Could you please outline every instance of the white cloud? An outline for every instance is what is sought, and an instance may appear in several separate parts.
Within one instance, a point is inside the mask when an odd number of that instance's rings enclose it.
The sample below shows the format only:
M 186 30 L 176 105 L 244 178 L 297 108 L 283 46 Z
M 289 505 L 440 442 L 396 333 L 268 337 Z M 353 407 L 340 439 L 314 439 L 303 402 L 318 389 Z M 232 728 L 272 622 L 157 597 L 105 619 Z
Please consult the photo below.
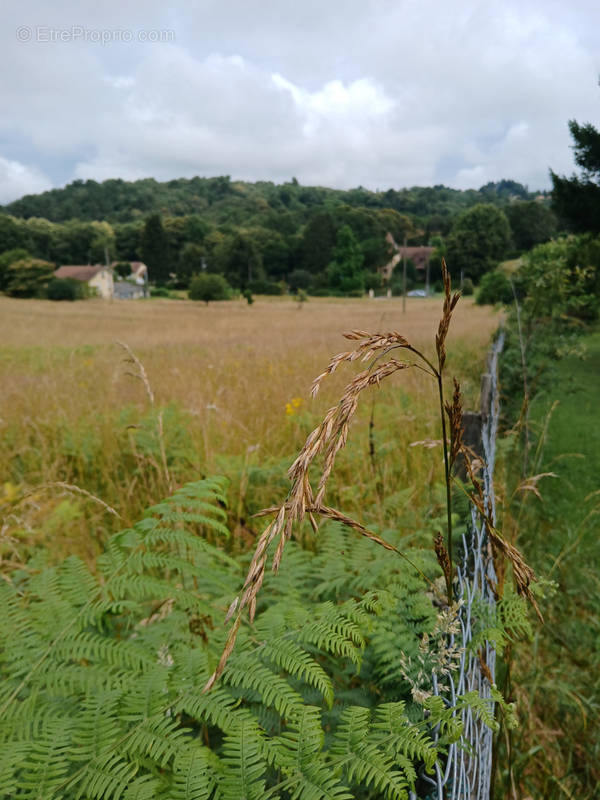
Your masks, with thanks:
M 51 181 L 36 168 L 26 166 L 19 162 L 0 157 L 0 204 L 8 203 L 26 194 L 42 192 L 52 188 Z

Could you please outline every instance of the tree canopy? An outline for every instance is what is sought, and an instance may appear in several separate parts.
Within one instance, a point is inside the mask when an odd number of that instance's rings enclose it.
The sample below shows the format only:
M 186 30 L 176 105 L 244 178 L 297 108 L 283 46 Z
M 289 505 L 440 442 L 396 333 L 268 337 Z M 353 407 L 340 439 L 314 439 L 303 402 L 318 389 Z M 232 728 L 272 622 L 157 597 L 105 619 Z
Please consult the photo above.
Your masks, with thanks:
M 460 215 L 454 225 L 447 241 L 447 261 L 451 272 L 455 275 L 462 274 L 476 282 L 487 272 L 494 268 L 508 253 L 511 243 L 511 232 L 509 222 L 504 212 L 490 204 L 478 204 Z
M 553 185 L 552 198 L 552 206 L 558 216 L 571 231 L 600 233 L 600 132 L 590 124 L 581 125 L 572 119 L 569 123 L 569 128 L 574 144 L 575 163 L 581 168 L 580 176 L 573 174 L 570 178 L 559 176 L 551 170 L 551 176 Z

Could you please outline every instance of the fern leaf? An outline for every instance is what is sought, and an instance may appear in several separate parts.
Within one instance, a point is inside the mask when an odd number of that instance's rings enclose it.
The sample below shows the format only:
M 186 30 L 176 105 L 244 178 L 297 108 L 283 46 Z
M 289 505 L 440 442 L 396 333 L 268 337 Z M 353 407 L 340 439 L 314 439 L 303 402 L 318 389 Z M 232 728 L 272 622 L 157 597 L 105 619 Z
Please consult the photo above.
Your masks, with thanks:
M 174 762 L 172 784 L 169 791 L 168 800 L 210 800 L 214 797 L 222 770 L 219 760 L 212 752 L 195 741 L 179 752 Z
M 222 762 L 225 769 L 220 785 L 223 800 L 262 800 L 265 790 L 265 782 L 264 777 L 267 765 L 263 756 L 263 745 L 259 728 L 253 720 L 242 720 L 224 737 Z
M 332 681 L 320 664 L 298 644 L 283 637 L 280 637 L 273 642 L 268 643 L 262 651 L 262 657 L 294 676 L 300 678 L 320 692 L 328 706 L 332 707 L 334 698 Z

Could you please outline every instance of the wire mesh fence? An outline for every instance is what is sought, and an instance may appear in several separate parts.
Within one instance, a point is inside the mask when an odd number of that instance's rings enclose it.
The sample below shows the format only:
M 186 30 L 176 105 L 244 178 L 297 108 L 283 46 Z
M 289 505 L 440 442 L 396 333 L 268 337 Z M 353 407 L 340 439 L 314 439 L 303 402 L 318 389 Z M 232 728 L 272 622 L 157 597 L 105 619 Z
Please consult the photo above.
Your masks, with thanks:
M 459 611 L 461 658 L 458 670 L 449 675 L 443 690 L 434 674 L 433 679 L 433 692 L 455 706 L 457 696 L 476 690 L 480 697 L 489 699 L 492 706 L 489 677 L 494 681 L 496 652 L 492 644 L 486 641 L 475 653 L 468 645 L 473 641 L 475 619 L 483 604 L 495 605 L 496 601 L 493 590 L 496 580 L 491 549 L 484 523 L 476 509 L 472 506 L 469 530 L 463 537 L 461 558 L 458 567 L 455 587 L 457 598 L 463 601 Z M 489 800 L 491 780 L 493 732 L 469 707 L 461 711 L 463 731 L 459 741 L 449 746 L 445 763 L 437 763 L 434 775 L 422 777 L 430 787 L 426 797 L 435 800 Z M 481 418 L 481 445 L 484 462 L 482 477 L 485 501 L 491 503 L 492 515 L 495 522 L 495 501 L 493 479 L 499 411 L 497 366 L 499 356 L 504 343 L 504 335 L 501 331 L 489 355 L 488 370 L 482 381 Z M 449 645 L 453 646 L 455 642 L 452 635 Z M 413 793 L 410 800 L 416 800 L 417 795 Z

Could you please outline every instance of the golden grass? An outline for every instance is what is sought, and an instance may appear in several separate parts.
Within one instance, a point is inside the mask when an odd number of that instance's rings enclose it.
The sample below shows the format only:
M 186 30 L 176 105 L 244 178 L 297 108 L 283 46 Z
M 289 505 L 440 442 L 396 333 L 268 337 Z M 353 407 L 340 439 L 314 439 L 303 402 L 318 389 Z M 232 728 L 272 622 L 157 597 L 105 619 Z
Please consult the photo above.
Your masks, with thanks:
M 38 500 L 38 514 L 28 505 L 28 517 L 17 503 L 33 487 L 54 482 L 72 483 L 100 497 L 127 519 L 134 519 L 148 503 L 158 500 L 166 488 L 159 457 L 140 447 L 139 435 L 154 436 L 156 426 L 147 421 L 148 396 L 141 382 L 130 377 L 117 339 L 127 344 L 144 365 L 159 408 L 174 407 L 181 416 L 164 417 L 167 452 L 176 483 L 216 471 L 228 471 L 235 483 L 238 523 L 247 511 L 248 476 L 254 466 L 286 459 L 288 466 L 315 420 L 338 397 L 351 372 L 340 369 L 316 401 L 309 400 L 310 385 L 335 353 L 346 348 L 341 333 L 351 329 L 378 331 L 398 330 L 426 353 L 435 353 L 434 333 L 440 316 L 440 300 L 411 298 L 403 315 L 401 300 L 311 300 L 300 307 L 290 299 L 259 299 L 251 306 L 237 301 L 209 304 L 170 300 L 60 303 L 0 298 L 0 456 L 3 465 L 0 482 L 9 484 L 0 513 L 11 511 L 18 527 L 48 520 L 48 501 Z M 399 467 L 390 465 L 402 452 L 402 474 L 418 487 L 432 482 L 431 452 L 409 447 L 413 441 L 439 437 L 434 420 L 437 399 L 424 377 L 410 369 L 377 395 L 375 432 L 381 434 L 377 452 L 383 479 L 397 480 Z M 476 402 L 484 351 L 499 320 L 496 312 L 465 299 L 458 304 L 448 340 L 449 373 L 458 372 L 468 402 Z M 100 506 L 69 495 L 68 524 L 46 524 L 52 542 L 64 535 L 76 551 L 92 557 L 95 545 L 85 533 L 91 518 L 99 540 L 116 525 Z M 360 507 L 362 490 L 370 492 L 351 459 L 365 460 L 367 450 L 365 417 L 359 413 L 351 437 L 356 439 L 354 456 L 351 447 L 335 488 L 339 499 Z M 281 488 L 265 486 L 260 503 L 277 501 Z M 382 433 L 393 426 L 393 447 Z M 52 496 L 53 509 L 66 498 Z

